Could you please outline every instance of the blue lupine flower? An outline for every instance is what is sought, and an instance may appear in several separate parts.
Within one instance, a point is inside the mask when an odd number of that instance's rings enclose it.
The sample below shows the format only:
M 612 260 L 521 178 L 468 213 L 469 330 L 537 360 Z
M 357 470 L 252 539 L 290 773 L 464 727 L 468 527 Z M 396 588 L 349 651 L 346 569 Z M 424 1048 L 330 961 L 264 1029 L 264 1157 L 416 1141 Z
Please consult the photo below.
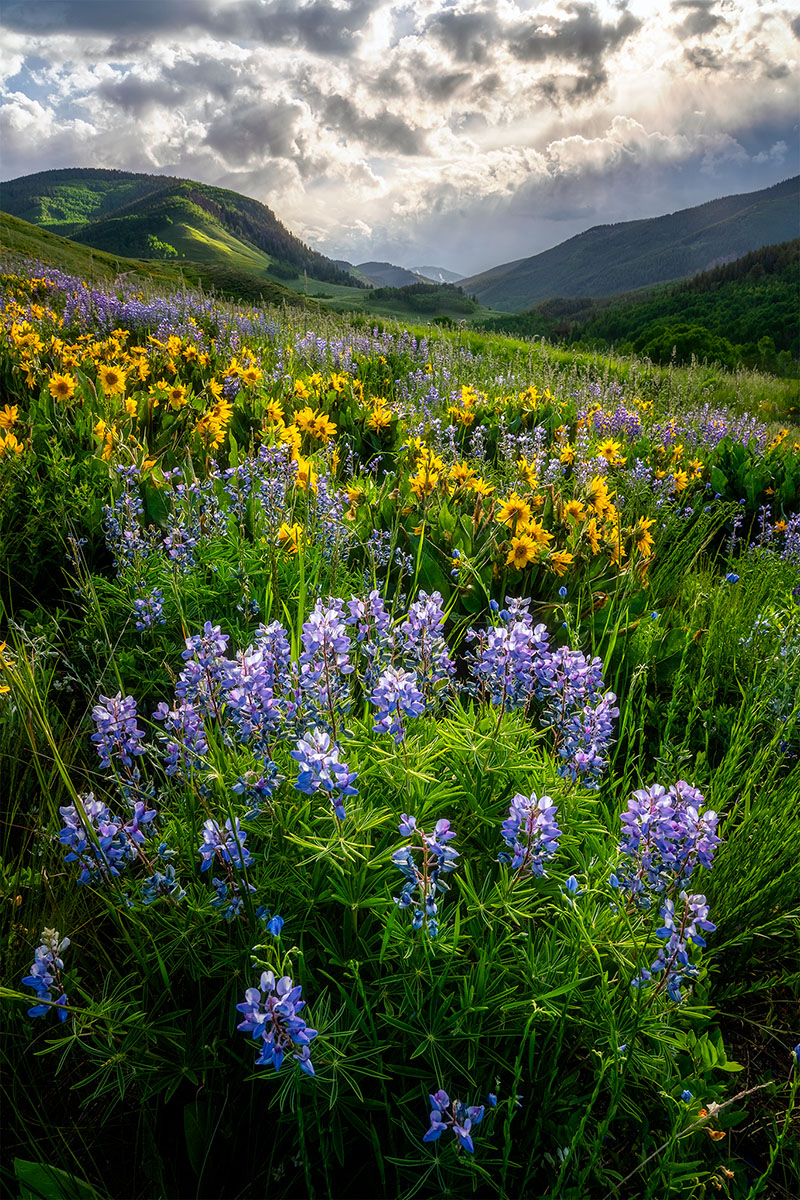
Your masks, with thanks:
M 262 1039 L 263 1044 L 255 1065 L 272 1065 L 277 1072 L 281 1068 L 286 1052 L 296 1046 L 301 1049 L 292 1056 L 298 1060 L 303 1071 L 313 1077 L 314 1069 L 310 1059 L 309 1043 L 317 1036 L 317 1031 L 308 1027 L 298 1014 L 306 1004 L 301 998 L 302 986 L 294 986 L 289 975 L 276 980 L 273 971 L 265 971 L 260 976 L 259 987 L 246 989 L 244 1002 L 236 1006 L 245 1018 L 236 1026 L 238 1030 L 251 1033 L 254 1040 Z
M 122 699 L 121 692 L 112 698 L 100 696 L 100 702 L 92 709 L 92 717 L 97 727 L 96 732 L 91 735 L 91 740 L 96 746 L 100 759 L 100 766 L 105 769 L 111 766 L 112 758 L 117 759 L 130 769 L 133 765 L 134 756 L 141 756 L 145 749 L 138 744 L 146 735 L 137 725 L 136 701 L 131 695 Z
M 427 704 L 431 704 L 446 691 L 455 672 L 455 666 L 441 630 L 446 621 L 440 592 L 427 593 L 420 590 L 418 598 L 410 607 L 407 619 L 399 627 L 399 637 L 405 665 L 416 672 L 418 683 Z
M 539 799 L 533 792 L 529 798 L 519 793 L 512 798 L 508 816 L 504 822 L 501 831 L 503 839 L 511 849 L 512 854 L 502 852 L 498 857 L 499 861 L 522 873 L 529 870 L 535 877 L 545 877 L 544 864 L 557 853 L 561 831 L 555 819 L 556 807 L 549 796 L 544 795 Z
M 675 903 L 668 899 L 661 908 L 662 925 L 656 932 L 656 936 L 665 940 L 666 945 L 659 949 L 657 957 L 649 969 L 643 969 L 632 981 L 632 986 L 638 987 L 650 983 L 654 975 L 663 974 L 664 979 L 659 988 L 666 987 L 668 997 L 676 1003 L 682 1002 L 681 985 L 688 979 L 698 978 L 699 969 L 689 961 L 688 950 L 689 945 L 706 947 L 703 932 L 713 932 L 717 927 L 707 919 L 709 910 L 703 895 L 690 895 L 683 891 L 678 898 L 684 903 L 680 917 L 676 917 Z
M 466 1106 L 458 1100 L 451 1104 L 448 1094 L 442 1089 L 429 1096 L 431 1106 L 430 1127 L 423 1137 L 422 1141 L 429 1142 L 437 1140 L 446 1129 L 452 1128 L 461 1147 L 469 1153 L 475 1152 L 470 1131 L 482 1121 L 484 1113 L 484 1106 Z
M 343 821 L 346 816 L 342 798 L 357 795 L 358 791 L 353 785 L 358 774 L 350 772 L 346 764 L 339 762 L 340 747 L 332 741 L 326 730 L 317 728 L 297 742 L 297 748 L 291 755 L 298 762 L 299 772 L 294 788 L 309 795 L 322 790 L 328 795 L 338 821 Z
M 172 864 L 168 864 L 163 872 L 155 871 L 151 877 L 142 884 L 142 900 L 145 905 L 151 904 L 163 897 L 168 897 L 177 903 L 185 897 L 185 891 L 180 885 L 175 876 L 175 870 Z
M 628 809 L 621 817 L 623 832 L 619 849 L 629 860 L 628 864 L 620 863 L 611 880 L 612 885 L 630 891 L 641 907 L 649 907 L 652 901 L 651 894 L 688 883 L 697 865 L 711 869 L 714 852 L 721 840 L 716 833 L 718 818 L 714 811 L 700 812 L 705 801 L 701 792 L 684 781 L 680 780 L 668 789 L 658 784 L 634 792 L 628 802 Z
M 66 1008 L 67 998 L 61 979 L 61 972 L 64 966 L 61 956 L 71 943 L 69 938 L 61 939 L 57 930 L 44 929 L 42 933 L 42 944 L 36 949 L 34 961 L 29 974 L 22 979 L 22 985 L 35 990 L 38 1003 L 28 1010 L 28 1015 L 34 1018 L 48 1014 L 52 1005 L 56 1005 L 60 1021 L 65 1021 L 69 1014 Z
M 147 810 L 143 802 L 137 801 L 133 806 L 133 814 L 127 823 L 111 814 L 107 805 L 95 799 L 92 792 L 80 797 L 80 808 L 75 805 L 60 807 L 59 811 L 66 824 L 59 834 L 59 842 L 68 849 L 64 862 L 77 862 L 82 867 L 78 882 L 82 884 L 104 880 L 111 876 L 118 876 L 125 863 L 138 857 L 138 848 L 146 842 L 142 827 L 151 823 L 156 815 L 156 810 Z
M 739 575 L 734 572 L 729 572 L 725 577 L 725 581 L 733 584 L 738 583 L 740 578 Z
M 441 877 L 455 868 L 458 853 L 447 844 L 457 835 L 450 829 L 448 820 L 439 820 L 431 834 L 426 834 L 413 817 L 403 813 L 398 829 L 403 836 L 417 836 L 420 843 L 416 846 L 404 846 L 393 853 L 392 860 L 406 880 L 400 896 L 393 899 L 400 909 L 406 909 L 416 905 L 412 918 L 412 929 L 418 930 L 425 926 L 430 938 L 437 937 L 439 926 L 436 899 L 437 892 L 445 892 L 449 887 Z M 413 854 L 421 852 L 421 863 L 417 863 Z
M 133 605 L 136 618 L 135 629 L 140 632 L 166 623 L 166 619 L 163 615 L 164 595 L 159 589 L 155 588 L 148 593 L 134 599 Z
M 681 1094 L 681 1098 L 685 1103 L 689 1103 L 693 1098 L 693 1094 L 686 1088 Z
M 403 717 L 412 718 L 422 715 L 426 709 L 423 696 L 416 684 L 416 675 L 412 672 L 389 666 L 383 673 L 370 698 L 372 704 L 378 708 L 373 727 L 373 732 L 390 734 L 398 744 L 404 741 L 405 735 Z
M 205 820 L 203 827 L 203 840 L 197 850 L 202 859 L 201 871 L 207 871 L 216 859 L 239 870 L 247 868 L 251 862 L 250 854 L 244 844 L 247 834 L 240 827 L 239 818 L 235 816 L 233 823 L 229 817 L 221 827 L 214 819 Z

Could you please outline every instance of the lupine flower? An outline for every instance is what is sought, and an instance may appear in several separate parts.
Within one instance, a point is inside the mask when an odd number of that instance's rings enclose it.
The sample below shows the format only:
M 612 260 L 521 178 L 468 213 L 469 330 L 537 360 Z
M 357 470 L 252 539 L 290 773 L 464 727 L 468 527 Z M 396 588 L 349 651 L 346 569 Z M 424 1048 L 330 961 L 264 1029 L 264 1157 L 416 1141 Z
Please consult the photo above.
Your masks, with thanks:
M 689 882 L 697 865 L 711 869 L 715 849 L 721 840 L 716 833 L 718 817 L 711 809 L 701 814 L 704 797 L 698 790 L 681 779 L 668 789 L 658 784 L 634 792 L 628 802 L 628 809 L 621 817 L 623 832 L 619 849 L 628 861 L 622 863 L 611 877 L 612 886 L 627 890 L 641 907 L 649 907 L 652 893 L 673 891 Z
M 251 863 L 250 854 L 244 845 L 247 835 L 240 827 L 238 816 L 232 821 L 229 817 L 222 828 L 214 819 L 205 820 L 203 828 L 203 839 L 197 851 L 202 859 L 201 871 L 207 871 L 216 860 L 240 870 L 246 869 Z
M 659 985 L 659 990 L 665 986 L 669 998 L 678 1004 L 682 1001 L 681 986 L 687 979 L 695 979 L 699 974 L 699 969 L 689 961 L 688 946 L 706 947 L 703 932 L 713 932 L 717 927 L 707 919 L 709 910 L 704 895 L 690 895 L 682 891 L 679 898 L 682 904 L 678 911 L 672 900 L 667 900 L 661 908 L 662 925 L 656 932 L 656 936 L 665 940 L 666 945 L 659 949 L 657 957 L 649 969 L 643 969 L 632 981 L 632 986 L 638 987 L 650 983 L 654 975 L 663 975 L 663 981 Z
M 430 1121 L 430 1128 L 423 1137 L 424 1142 L 436 1141 L 446 1129 L 451 1128 L 456 1136 L 461 1147 L 469 1153 L 475 1152 L 470 1130 L 481 1123 L 485 1111 L 484 1106 L 474 1106 L 468 1107 L 459 1101 L 451 1102 L 447 1093 L 442 1089 L 429 1096 L 431 1106 Z
M 416 684 L 415 673 L 389 666 L 382 675 L 370 698 L 372 704 L 378 708 L 373 729 L 375 733 L 389 733 L 398 744 L 404 740 L 405 732 L 403 717 L 410 718 L 422 715 L 425 710 L 424 699 Z
M 418 600 L 410 606 L 407 619 L 401 624 L 399 632 L 405 665 L 416 672 L 420 688 L 427 703 L 431 703 L 446 690 L 455 671 L 455 665 L 451 657 L 442 632 L 445 616 L 442 606 L 442 597 L 438 591 L 430 594 L 420 590 Z
M 35 990 L 38 1003 L 28 1010 L 28 1015 L 34 1018 L 48 1013 L 52 1004 L 58 1006 L 59 1019 L 64 1022 L 69 1014 L 66 1008 L 67 998 L 61 979 L 61 972 L 65 966 L 61 956 L 71 943 L 69 938 L 61 938 L 57 930 L 45 928 L 42 933 L 42 944 L 35 950 L 35 957 L 28 976 L 22 978 L 22 985 Z
M 252 1034 L 254 1040 L 263 1039 L 263 1045 L 255 1065 L 273 1065 L 276 1071 L 280 1070 L 286 1053 L 294 1046 L 300 1047 L 300 1052 L 292 1054 L 306 1074 L 314 1075 L 314 1068 L 310 1061 L 309 1043 L 317 1036 L 317 1031 L 308 1027 L 298 1014 L 305 1004 L 300 998 L 302 989 L 300 985 L 295 987 L 290 977 L 285 976 L 276 981 L 273 971 L 266 971 L 261 974 L 259 987 L 246 989 L 244 1002 L 237 1005 L 237 1009 L 245 1017 L 236 1029 Z
M 113 699 L 101 695 L 99 704 L 95 705 L 92 711 L 92 717 L 97 727 L 96 732 L 91 735 L 91 740 L 96 746 L 100 759 L 100 766 L 105 769 L 112 765 L 112 758 L 117 759 L 126 767 L 131 768 L 135 757 L 144 754 L 144 748 L 138 744 L 146 735 L 137 725 L 136 702 L 132 696 L 128 696 L 123 699 L 120 692 Z
M 339 761 L 339 747 L 331 741 L 330 735 L 323 729 L 316 729 L 297 742 L 297 748 L 291 755 L 298 762 L 299 772 L 295 788 L 309 795 L 321 789 L 328 795 L 337 817 L 340 821 L 345 820 L 344 797 L 357 795 L 358 791 L 353 785 L 358 774 L 349 772 L 347 765 Z
M 134 611 L 136 616 L 135 629 L 140 632 L 166 623 L 163 613 L 164 595 L 158 588 L 154 588 L 148 593 L 133 600 Z
M 168 864 L 163 872 L 155 871 L 151 877 L 142 884 L 142 901 L 145 905 L 149 905 L 162 898 L 166 897 L 177 903 L 184 898 L 186 893 L 176 878 L 175 870 L 172 864 Z
M 688 1104 L 693 1098 L 693 1094 L 686 1088 L 681 1094 L 681 1098 L 684 1102 Z
M 82 870 L 78 882 L 82 884 L 104 880 L 111 876 L 118 876 L 126 862 L 139 856 L 137 848 L 145 842 L 143 828 L 157 816 L 155 810 L 147 810 L 141 800 L 134 805 L 132 818 L 126 824 L 111 814 L 106 804 L 94 798 L 91 792 L 81 798 L 82 813 L 75 804 L 58 809 L 66 824 L 59 834 L 60 843 L 68 849 L 64 862 L 78 862 Z M 84 824 L 84 814 L 89 827 Z
M 419 846 L 406 846 L 393 853 L 392 860 L 406 880 L 400 896 L 393 899 L 400 909 L 405 909 L 417 904 L 412 917 L 412 929 L 417 930 L 425 926 L 430 937 L 436 937 L 439 928 L 436 894 L 448 890 L 448 886 L 441 876 L 453 871 L 458 853 L 447 844 L 457 835 L 450 828 L 448 820 L 438 820 L 431 834 L 426 834 L 417 824 L 415 817 L 404 814 L 398 828 L 401 835 L 408 837 L 416 836 L 419 840 Z M 422 852 L 422 862 L 418 864 L 413 855 Z
M 498 860 L 510 866 L 521 875 L 528 870 L 536 877 L 545 877 L 544 865 L 557 853 L 561 831 L 555 819 L 557 809 L 549 796 L 544 795 L 539 799 L 534 792 L 528 797 L 518 793 L 512 798 L 508 817 L 502 825 L 502 837 L 511 850 L 511 854 L 504 852 L 498 855 Z

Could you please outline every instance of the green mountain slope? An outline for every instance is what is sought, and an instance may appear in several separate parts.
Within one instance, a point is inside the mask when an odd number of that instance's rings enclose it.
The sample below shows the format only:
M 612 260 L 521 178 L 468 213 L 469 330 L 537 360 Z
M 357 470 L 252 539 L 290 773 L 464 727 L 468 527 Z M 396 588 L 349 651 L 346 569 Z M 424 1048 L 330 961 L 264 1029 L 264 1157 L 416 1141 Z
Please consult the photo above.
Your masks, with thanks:
M 230 271 L 251 273 L 262 278 L 289 279 L 306 276 L 314 280 L 358 287 L 353 277 L 294 237 L 265 205 L 232 191 L 172 177 L 78 168 L 43 172 L 0 184 L 0 207 L 15 216 L 109 253 L 147 259 L 184 260 Z
M 788 241 L 797 236 L 800 175 L 763 191 L 723 198 L 660 217 L 592 228 L 539 255 L 509 263 L 461 281 L 464 291 L 476 294 L 480 302 L 506 312 L 517 312 L 554 297 L 609 296 L 688 277 L 767 245 Z
M 800 375 L 800 238 L 789 242 L 763 248 L 676 285 L 661 285 L 637 295 L 599 299 L 553 299 L 520 314 L 502 316 L 490 323 L 493 329 L 512 334 L 558 338 L 575 347 L 602 349 L 612 345 L 621 353 L 641 353 L 658 362 L 689 362 L 692 357 L 713 359 L 730 368 L 742 364 L 788 377 Z
M 151 282 L 162 288 L 177 288 L 187 284 L 214 290 L 235 299 L 304 306 L 306 302 L 294 292 L 265 276 L 224 267 L 216 263 L 206 264 L 191 262 L 141 260 L 104 252 L 55 234 L 7 213 L 0 212 L 0 248 L 12 257 L 12 262 L 30 258 L 88 280 L 108 281 L 123 275 L 132 275 Z

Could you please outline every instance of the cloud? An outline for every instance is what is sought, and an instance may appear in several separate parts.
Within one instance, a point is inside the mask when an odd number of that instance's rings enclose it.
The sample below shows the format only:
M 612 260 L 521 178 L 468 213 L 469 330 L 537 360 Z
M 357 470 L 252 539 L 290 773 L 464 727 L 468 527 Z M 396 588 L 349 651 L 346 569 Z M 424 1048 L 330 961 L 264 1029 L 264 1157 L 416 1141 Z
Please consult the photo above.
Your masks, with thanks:
M 672 9 L 677 13 L 687 11 L 684 19 L 676 28 L 676 32 L 680 38 L 687 38 L 699 36 L 709 33 L 721 25 L 726 25 L 725 19 L 718 13 L 712 11 L 716 6 L 718 0 L 676 0 Z
M 796 170 L 797 121 L 794 83 L 800 23 L 781 0 L 672 0 L 660 10 L 648 0 L 262 0 L 137 0 L 131 4 L 72 0 L 7 0 L 0 11 L 5 87 L 0 83 L 0 132 L 6 177 L 59 166 L 84 165 L 168 173 L 238 190 L 268 204 L 296 232 L 335 257 L 434 261 L 467 273 L 543 249 L 588 226 L 675 210 L 719 195 L 766 186 Z
M 195 0 L 137 0 L 133 3 L 110 3 L 93 0 L 28 0 L 5 4 L 0 21 L 7 28 L 34 35 L 68 34 L 72 36 L 112 37 L 118 47 L 131 38 L 130 46 L 141 47 L 161 35 L 183 35 L 189 30 L 201 30 L 217 37 L 272 45 L 301 46 L 314 53 L 326 56 L 352 53 L 357 46 L 359 35 L 372 15 L 378 0 L 346 0 L 345 4 L 335 5 L 319 0 L 298 4 L 290 0 Z

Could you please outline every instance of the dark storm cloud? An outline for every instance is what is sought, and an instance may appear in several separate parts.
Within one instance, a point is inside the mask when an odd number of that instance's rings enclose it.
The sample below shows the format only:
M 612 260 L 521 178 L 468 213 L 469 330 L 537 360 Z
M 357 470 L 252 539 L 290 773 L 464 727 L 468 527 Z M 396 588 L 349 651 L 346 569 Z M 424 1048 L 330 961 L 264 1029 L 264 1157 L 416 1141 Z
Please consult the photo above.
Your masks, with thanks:
M 717 0 L 676 0 L 672 10 L 677 14 L 686 12 L 686 16 L 675 31 L 679 37 L 685 38 L 703 35 L 726 23 L 722 16 L 712 11 L 716 5 Z
M 303 112 L 301 105 L 290 102 L 279 102 L 271 105 L 255 100 L 222 114 L 208 127 L 204 141 L 231 165 L 241 165 L 265 155 L 277 158 L 299 158 L 295 137 L 295 131 Z
M 461 12 L 456 10 L 439 13 L 428 25 L 425 31 L 426 35 L 430 35 L 458 61 L 466 63 L 483 64 L 488 56 L 488 47 L 497 41 L 503 32 L 501 24 L 493 11 L 471 12 Z
M 723 69 L 724 65 L 723 59 L 708 47 L 702 46 L 685 47 L 684 54 L 685 60 L 693 67 L 698 70 L 709 70 L 718 71 Z
M 790 26 L 796 38 L 800 39 L 800 15 L 798 15 L 790 22 Z
M 114 3 L 107 0 L 53 0 L 47 3 L 6 3 L 0 15 L 0 24 L 16 31 L 40 36 L 63 34 L 114 38 L 114 47 L 131 42 L 140 48 L 159 36 L 173 35 L 196 29 L 229 40 L 301 47 L 322 55 L 346 55 L 356 48 L 359 33 L 374 9 L 377 0 L 351 0 L 339 9 L 322 0 L 313 0 L 301 5 L 292 0 L 241 0 L 228 4 L 206 0 L 137 0 L 131 3 Z
M 617 23 L 604 23 L 592 4 L 575 2 L 569 6 L 567 19 L 553 25 L 554 32 L 546 32 L 539 25 L 529 22 L 513 31 L 509 49 L 521 62 L 538 63 L 554 58 L 575 62 L 593 70 L 585 70 L 586 76 L 603 73 L 603 58 L 639 30 L 642 21 L 625 10 Z
M 378 150 L 393 154 L 408 156 L 427 154 L 427 149 L 423 132 L 409 125 L 400 117 L 385 110 L 372 117 L 364 116 L 348 98 L 335 94 L 325 98 L 321 113 L 321 119 L 327 125 L 344 134 Z
M 183 89 L 172 86 L 164 80 L 144 80 L 132 75 L 118 80 L 110 79 L 100 82 L 96 93 L 104 102 L 114 104 L 130 115 L 138 117 L 158 106 L 174 107 L 186 99 L 187 94 Z

